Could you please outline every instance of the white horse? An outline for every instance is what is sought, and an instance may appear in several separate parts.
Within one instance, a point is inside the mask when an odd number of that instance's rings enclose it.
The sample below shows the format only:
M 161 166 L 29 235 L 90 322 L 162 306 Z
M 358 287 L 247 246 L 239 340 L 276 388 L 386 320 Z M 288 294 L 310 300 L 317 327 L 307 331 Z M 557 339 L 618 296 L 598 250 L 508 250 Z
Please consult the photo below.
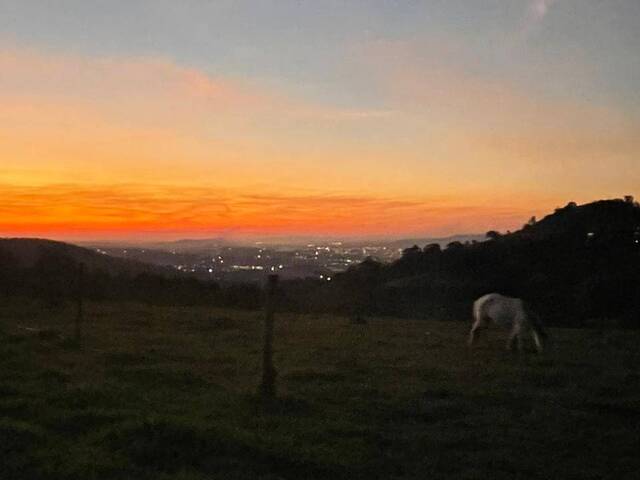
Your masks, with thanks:
M 513 349 L 517 340 L 518 350 L 522 351 L 524 340 L 523 336 L 527 333 L 531 333 L 538 352 L 543 350 L 543 341 L 546 335 L 537 317 L 528 310 L 521 299 L 504 296 L 496 293 L 491 293 L 478 298 L 473 305 L 473 312 L 474 322 L 470 332 L 468 343 L 471 347 L 476 337 L 479 329 L 488 327 L 489 323 L 492 322 L 498 325 L 511 328 L 507 345 L 507 349 Z

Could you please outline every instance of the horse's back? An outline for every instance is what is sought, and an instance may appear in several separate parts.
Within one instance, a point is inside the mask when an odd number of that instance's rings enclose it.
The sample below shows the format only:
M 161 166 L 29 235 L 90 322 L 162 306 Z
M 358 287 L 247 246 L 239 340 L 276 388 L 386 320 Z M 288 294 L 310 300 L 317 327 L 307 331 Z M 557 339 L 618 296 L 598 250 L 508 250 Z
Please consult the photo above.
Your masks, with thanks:
M 509 297 L 496 293 L 491 293 L 478 298 L 474 303 L 474 318 L 481 321 L 486 320 L 490 320 L 498 324 L 508 324 L 512 322 L 515 315 L 521 312 L 523 308 L 522 300 L 515 298 Z
M 489 310 L 496 307 L 494 305 L 499 305 L 503 303 L 507 297 L 497 293 L 491 293 L 482 296 L 475 300 L 473 308 L 475 317 L 478 317 Z
M 481 321 L 488 320 L 490 316 L 488 311 L 492 303 L 495 303 L 500 294 L 490 293 L 476 299 L 473 305 L 473 316 L 475 321 Z

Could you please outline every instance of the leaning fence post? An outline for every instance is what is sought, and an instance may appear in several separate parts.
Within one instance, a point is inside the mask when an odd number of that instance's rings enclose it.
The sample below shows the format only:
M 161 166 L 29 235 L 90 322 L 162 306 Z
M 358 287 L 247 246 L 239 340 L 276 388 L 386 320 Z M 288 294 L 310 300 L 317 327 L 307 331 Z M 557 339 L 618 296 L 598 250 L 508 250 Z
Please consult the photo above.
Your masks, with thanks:
M 83 262 L 78 264 L 76 283 L 76 293 L 77 309 L 75 323 L 75 339 L 78 344 L 81 340 L 82 331 L 83 314 L 84 278 L 84 271 L 85 267 Z
M 275 293 L 278 281 L 278 275 L 268 275 L 265 293 L 265 312 L 263 358 L 262 382 L 259 388 L 260 395 L 265 399 L 273 399 L 276 395 L 276 381 L 277 373 L 273 363 L 273 347 L 274 325 Z

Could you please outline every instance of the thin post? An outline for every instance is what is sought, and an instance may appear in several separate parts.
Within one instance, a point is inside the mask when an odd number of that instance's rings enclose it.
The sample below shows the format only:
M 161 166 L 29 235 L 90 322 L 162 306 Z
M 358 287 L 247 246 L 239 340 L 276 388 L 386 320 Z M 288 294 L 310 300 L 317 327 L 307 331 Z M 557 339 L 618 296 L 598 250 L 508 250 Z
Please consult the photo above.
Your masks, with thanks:
M 76 295 L 77 309 L 75 323 L 75 340 L 79 343 L 81 339 L 82 333 L 82 326 L 84 314 L 84 308 L 83 302 L 84 298 L 84 270 L 85 268 L 84 263 L 79 263 L 77 272 L 76 285 Z
M 263 354 L 263 363 L 262 382 L 259 388 L 259 392 L 264 399 L 273 399 L 276 395 L 276 382 L 277 372 L 273 364 L 273 348 L 274 326 L 275 294 L 278 281 L 278 275 L 268 275 L 265 293 L 265 322 Z

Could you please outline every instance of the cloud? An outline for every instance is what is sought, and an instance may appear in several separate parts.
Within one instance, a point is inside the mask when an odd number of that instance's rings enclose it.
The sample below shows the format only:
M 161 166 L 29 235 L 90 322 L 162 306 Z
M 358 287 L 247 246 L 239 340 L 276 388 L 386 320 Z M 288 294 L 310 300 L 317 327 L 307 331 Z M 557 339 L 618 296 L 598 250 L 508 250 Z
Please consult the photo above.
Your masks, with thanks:
M 267 101 L 266 95 L 253 92 L 239 83 L 212 76 L 193 68 L 184 67 L 162 58 L 88 57 L 73 55 L 47 54 L 32 50 L 0 48 L 0 69 L 3 73 L 1 82 L 6 94 L 28 97 L 70 100 L 75 99 L 84 103 L 103 107 L 127 101 L 132 110 L 138 105 L 152 106 L 155 101 L 162 107 L 180 107 L 185 104 L 192 108 L 219 109 L 226 107 L 256 107 Z
M 577 96 L 547 93 L 535 79 L 528 81 L 516 76 L 512 78 L 493 70 L 488 71 L 480 68 L 454 47 L 439 42 L 437 47 L 408 42 L 392 42 L 378 41 L 362 49 L 363 67 L 369 73 L 368 78 L 377 84 L 390 109 L 411 114 L 439 136 L 438 143 L 447 149 L 472 143 L 484 147 L 476 151 L 476 157 L 481 155 L 488 145 L 498 146 L 504 138 L 504 147 L 510 149 L 521 139 L 521 151 L 536 152 L 546 151 L 548 163 L 555 162 L 559 157 L 552 152 L 570 155 L 578 158 L 589 152 L 604 156 L 610 153 L 632 155 L 640 149 L 637 138 L 638 126 L 626 113 L 615 106 Z M 550 0 L 538 0 L 534 4 L 539 15 L 543 16 L 554 2 Z M 460 154 L 472 155 L 465 151 Z
M 360 74 L 379 91 L 378 109 L 347 109 L 300 99 L 253 83 L 183 66 L 167 59 L 99 58 L 53 55 L 21 50 L 0 50 L 0 198 L 0 234 L 40 234 L 44 236 L 129 236 L 143 231 L 156 236 L 234 232 L 368 234 L 435 234 L 514 228 L 532 215 L 541 215 L 570 198 L 580 201 L 619 194 L 620 187 L 640 182 L 634 162 L 639 151 L 637 122 L 594 102 L 550 97 L 496 73 L 474 68 L 450 46 L 443 52 L 441 42 L 426 48 L 406 42 L 377 42 L 358 54 Z
M 292 95 L 287 91 L 261 85 L 257 80 L 227 76 L 180 64 L 167 58 L 151 57 L 91 57 L 0 45 L 0 135 L 1 177 L 27 184 L 44 180 L 51 182 L 110 183 L 131 179 L 142 182 L 177 183 L 188 184 L 199 180 L 234 186 L 267 178 L 277 183 L 283 178 L 293 184 L 323 181 L 317 170 L 329 175 L 333 171 L 316 165 L 341 153 L 343 160 L 353 152 L 344 153 L 343 146 L 349 142 L 349 132 L 385 123 L 394 113 L 386 110 L 349 108 Z
M 542 20 L 556 0 L 534 0 L 530 6 L 530 13 L 533 18 L 537 20 Z
M 267 118 L 275 115 L 306 119 L 355 121 L 385 117 L 389 112 L 375 110 L 342 108 L 295 97 L 284 91 L 264 87 L 250 80 L 220 75 L 177 63 L 167 58 L 157 57 L 92 57 L 44 52 L 21 48 L 0 47 L 0 87 L 2 92 L 0 96 L 74 105 L 80 108 L 89 108 L 112 121 L 153 125 L 166 124 L 176 127 L 183 125 L 189 129 L 200 127 L 212 119 L 219 121 L 221 117 L 235 125 L 252 123 L 258 118 Z
M 532 0 L 527 10 L 525 19 L 520 30 L 520 34 L 524 38 L 531 34 L 531 33 L 536 26 L 540 24 L 547 15 L 554 4 L 558 3 L 558 0 Z
M 266 191 L 249 193 L 245 190 L 218 189 L 206 187 L 179 187 L 156 185 L 118 185 L 94 186 L 63 184 L 32 186 L 0 184 L 0 194 L 5 200 L 0 206 L 0 234 L 4 236 L 17 235 L 33 235 L 63 238 L 133 237 L 142 234 L 155 238 L 177 237 L 194 234 L 204 236 L 231 232 L 236 235 L 277 234 L 320 234 L 353 235 L 449 234 L 462 227 L 467 231 L 482 231 L 519 222 L 529 214 L 526 208 L 510 206 L 497 207 L 463 202 L 446 197 L 398 198 L 334 193 L 300 192 L 287 195 L 270 193 Z

